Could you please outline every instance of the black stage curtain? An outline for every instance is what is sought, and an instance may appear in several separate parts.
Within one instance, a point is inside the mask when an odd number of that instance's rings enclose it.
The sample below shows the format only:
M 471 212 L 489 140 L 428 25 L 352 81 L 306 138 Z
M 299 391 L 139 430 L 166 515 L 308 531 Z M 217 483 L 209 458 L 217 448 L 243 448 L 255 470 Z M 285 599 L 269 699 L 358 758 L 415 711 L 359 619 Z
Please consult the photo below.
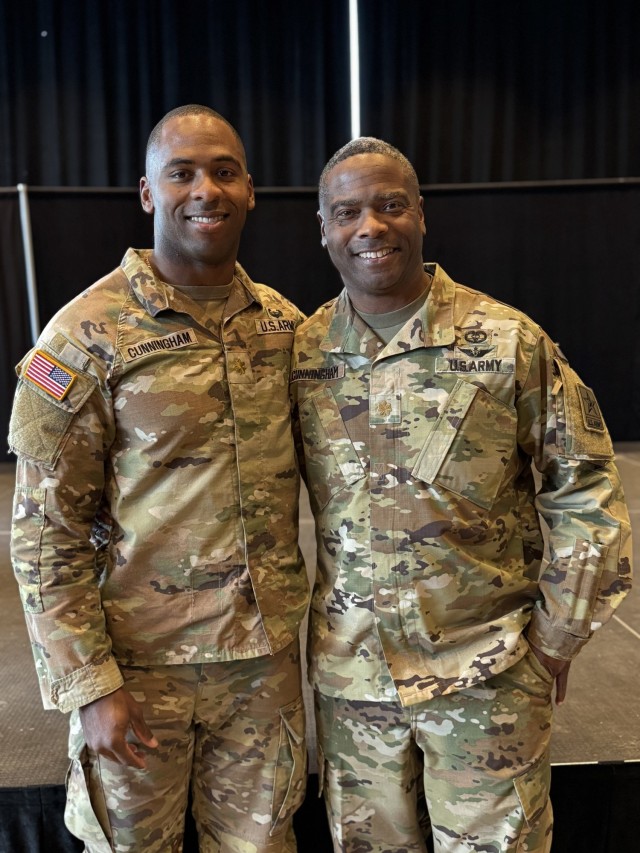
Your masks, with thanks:
M 6 438 L 8 431 L 10 407 L 16 385 L 16 379 L 14 367 L 31 344 L 31 340 L 26 293 L 26 280 L 24 259 L 20 231 L 20 220 L 18 196 L 15 190 L 0 191 L 0 333 L 2 337 L 0 350 L 0 461 L 7 461 L 7 447 Z
M 314 186 L 324 162 L 350 136 L 348 0 L 327 0 L 314 4 L 296 4 L 283 0 L 94 0 L 0 0 L 0 185 L 136 186 L 148 132 L 165 111 L 183 102 L 206 102 L 233 122 L 245 140 L 250 168 L 258 186 Z M 640 175 L 640 4 L 635 0 L 538 0 L 534 2 L 451 0 L 361 0 L 359 4 L 362 117 L 361 133 L 389 139 L 410 157 L 423 184 L 526 180 L 581 179 Z
M 640 176 L 640 4 L 635 0 L 541 0 L 518 2 L 511 0 L 398 0 L 369 0 L 359 3 L 361 59 L 362 135 L 378 136 L 398 146 L 415 165 L 421 184 Z
M 250 170 L 257 185 L 313 186 L 328 156 L 349 137 L 348 44 L 348 8 L 345 0 L 325 0 L 321 3 L 293 4 L 287 0 L 237 0 L 231 3 L 217 0 L 0 0 L 0 186 L 21 183 L 44 186 L 137 186 L 149 132 L 166 111 L 184 103 L 202 103 L 215 108 L 234 124 L 245 142 Z

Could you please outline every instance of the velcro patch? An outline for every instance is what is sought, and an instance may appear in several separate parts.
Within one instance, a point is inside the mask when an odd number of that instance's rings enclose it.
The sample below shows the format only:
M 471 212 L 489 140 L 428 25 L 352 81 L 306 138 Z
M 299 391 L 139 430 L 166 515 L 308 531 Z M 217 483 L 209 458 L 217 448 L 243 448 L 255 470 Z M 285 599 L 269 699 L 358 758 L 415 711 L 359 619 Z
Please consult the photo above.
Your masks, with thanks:
M 293 334 L 295 330 L 295 324 L 293 320 L 284 318 L 271 318 L 269 319 L 259 319 L 255 320 L 256 330 L 257 334 L 262 335 L 266 334 L 287 333 Z
M 438 357 L 436 360 L 436 371 L 440 373 L 484 373 L 513 374 L 515 371 L 515 358 L 511 357 L 507 358 L 471 358 L 449 357 Z
M 581 407 L 584 426 L 586 430 L 601 432 L 605 431 L 604 421 L 594 394 L 591 389 L 578 383 L 577 388 Z
M 130 362 L 158 351 L 170 350 L 183 348 L 198 343 L 198 339 L 192 329 L 185 328 L 164 336 L 146 339 L 130 345 L 120 347 L 120 351 L 125 361 Z
M 55 360 L 47 353 L 41 350 L 36 350 L 28 364 L 23 377 L 39 387 L 52 397 L 59 401 L 64 399 L 76 378 L 77 374 Z
M 310 380 L 315 381 L 325 381 L 344 378 L 345 374 L 345 364 L 339 364 L 331 367 L 313 368 L 298 368 L 291 371 L 290 381 Z

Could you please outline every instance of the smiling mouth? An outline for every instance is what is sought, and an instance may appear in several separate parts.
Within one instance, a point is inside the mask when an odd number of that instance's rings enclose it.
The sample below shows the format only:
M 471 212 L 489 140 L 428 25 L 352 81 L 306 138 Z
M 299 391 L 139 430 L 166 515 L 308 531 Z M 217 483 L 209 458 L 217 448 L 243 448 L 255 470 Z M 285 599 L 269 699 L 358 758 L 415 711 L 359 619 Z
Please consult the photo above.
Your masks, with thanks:
M 209 216 L 200 215 L 188 216 L 185 218 L 189 221 L 194 222 L 200 224 L 212 224 L 223 221 L 226 217 L 226 214 L 218 214 Z
M 385 248 L 380 250 L 372 251 L 365 251 L 357 253 L 356 252 L 356 256 L 366 260 L 375 260 L 383 258 L 395 252 L 397 250 L 393 248 Z

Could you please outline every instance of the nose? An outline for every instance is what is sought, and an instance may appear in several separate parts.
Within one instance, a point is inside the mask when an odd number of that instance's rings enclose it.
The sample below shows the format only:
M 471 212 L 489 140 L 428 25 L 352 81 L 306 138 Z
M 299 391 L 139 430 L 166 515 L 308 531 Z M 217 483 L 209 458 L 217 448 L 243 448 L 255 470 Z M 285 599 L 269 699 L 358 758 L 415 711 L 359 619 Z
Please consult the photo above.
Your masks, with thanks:
M 388 229 L 387 225 L 382 219 L 378 217 L 377 212 L 373 210 L 365 210 L 362 211 L 358 225 L 358 237 L 378 237 L 384 234 Z
M 208 200 L 217 198 L 220 194 L 220 188 L 218 183 L 215 179 L 215 176 L 204 172 L 198 172 L 194 178 L 191 188 L 191 194 L 192 198 L 200 200 Z

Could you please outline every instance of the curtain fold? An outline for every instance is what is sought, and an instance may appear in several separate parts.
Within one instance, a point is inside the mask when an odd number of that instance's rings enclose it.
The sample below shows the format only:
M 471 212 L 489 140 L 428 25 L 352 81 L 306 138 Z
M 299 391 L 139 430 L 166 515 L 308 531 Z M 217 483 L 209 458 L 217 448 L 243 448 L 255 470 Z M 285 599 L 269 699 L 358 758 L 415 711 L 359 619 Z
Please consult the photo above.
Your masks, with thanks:
M 598 0 L 537 0 L 533 3 L 510 0 L 428 0 L 401 0 L 393 4 L 382 0 L 360 0 L 362 135 L 380 136 L 400 148 L 415 165 L 421 183 L 445 183 L 604 178 L 640 175 L 640 4 L 635 0 L 616 0 L 608 5 Z
M 349 92 L 344 73 L 348 66 L 348 10 L 345 0 L 328 0 L 301 8 L 285 0 L 238 0 L 232 3 L 215 0 L 20 0 L 0 0 L 0 186 L 22 182 L 39 186 L 136 186 L 143 170 L 144 150 L 150 129 L 170 108 L 190 102 L 209 105 L 229 119 L 243 137 L 254 182 L 262 186 L 314 186 L 325 161 L 349 136 Z

